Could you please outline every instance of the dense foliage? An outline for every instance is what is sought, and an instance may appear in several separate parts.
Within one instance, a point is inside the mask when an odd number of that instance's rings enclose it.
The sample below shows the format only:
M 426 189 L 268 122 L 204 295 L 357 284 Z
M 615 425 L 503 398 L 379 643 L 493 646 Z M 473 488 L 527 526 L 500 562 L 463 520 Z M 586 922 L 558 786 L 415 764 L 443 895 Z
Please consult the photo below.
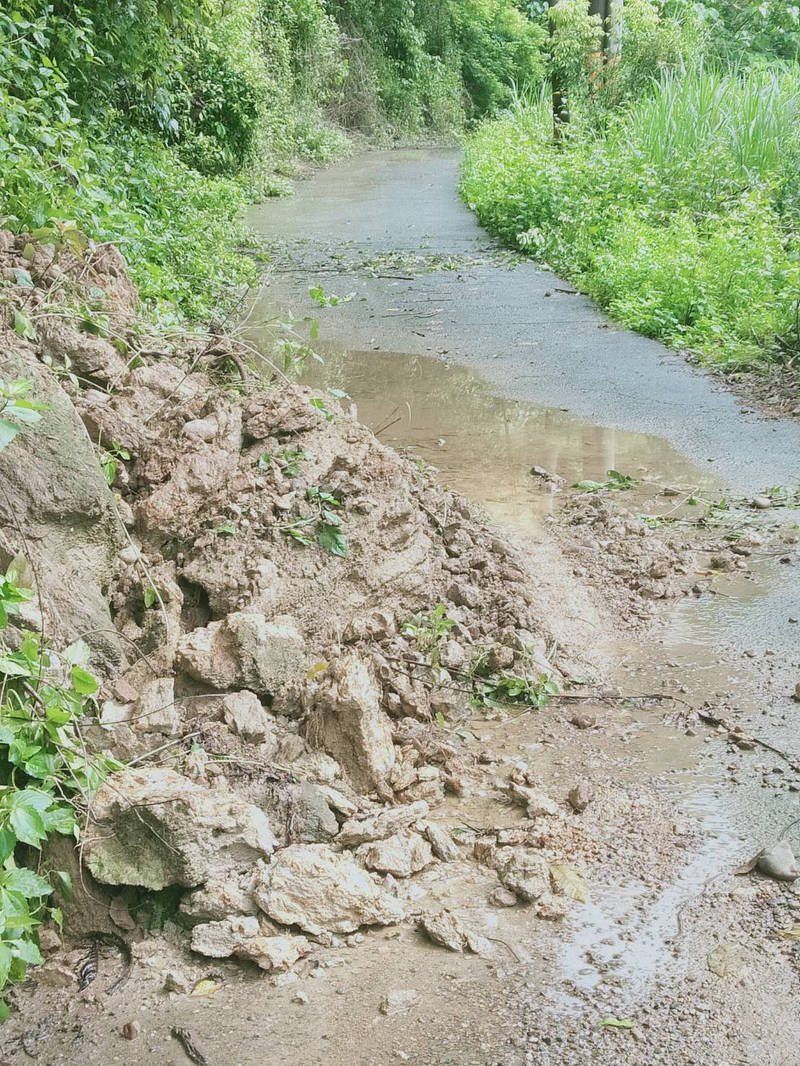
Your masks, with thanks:
M 662 16 L 649 0 L 636 0 L 622 36 L 622 57 L 598 72 L 585 63 L 574 65 L 570 81 L 572 121 L 553 139 L 553 120 L 547 95 L 518 101 L 504 116 L 480 129 L 469 146 L 462 193 L 489 229 L 570 277 L 625 324 L 645 334 L 693 350 L 709 361 L 733 364 L 792 359 L 799 355 L 800 245 L 798 238 L 800 193 L 800 69 L 777 60 L 734 66 L 721 61 L 728 39 L 709 30 L 709 11 L 684 10 L 683 20 Z
M 508 102 L 511 81 L 525 84 L 542 75 L 541 32 L 511 0 L 212 0 L 9 0 L 0 12 L 0 222 L 18 230 L 41 228 L 54 219 L 71 221 L 95 240 L 114 240 L 122 246 L 144 298 L 164 312 L 172 308 L 192 317 L 208 317 L 254 275 L 251 263 L 234 251 L 239 212 L 249 196 L 276 188 L 274 174 L 298 160 L 325 161 L 343 148 L 347 139 L 331 119 L 373 134 L 455 130 L 466 119 Z

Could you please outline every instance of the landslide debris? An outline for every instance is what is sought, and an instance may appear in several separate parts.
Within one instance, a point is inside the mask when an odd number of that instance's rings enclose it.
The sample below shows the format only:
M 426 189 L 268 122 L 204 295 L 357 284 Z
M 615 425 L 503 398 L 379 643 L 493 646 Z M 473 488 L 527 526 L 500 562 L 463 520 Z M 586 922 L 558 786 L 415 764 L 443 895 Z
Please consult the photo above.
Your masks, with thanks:
M 115 661 L 106 654 L 102 698 L 85 742 L 130 765 L 110 775 L 89 806 L 82 858 L 96 892 L 183 890 L 176 913 L 198 955 L 245 958 L 267 972 L 289 969 L 317 944 L 369 927 L 417 919 L 423 910 L 414 878 L 436 863 L 497 870 L 497 882 L 547 918 L 564 913 L 548 871 L 570 846 L 572 809 L 543 794 L 531 777 L 515 785 L 492 759 L 476 758 L 457 728 L 473 697 L 523 699 L 538 707 L 565 679 L 553 655 L 548 602 L 523 550 L 491 530 L 466 502 L 383 444 L 331 399 L 291 383 L 242 374 L 242 354 L 222 336 L 167 345 L 143 331 L 121 257 L 111 249 L 92 250 L 82 259 L 35 250 L 33 262 L 24 258 L 29 240 L 2 234 L 0 268 L 9 292 L 2 337 L 52 408 L 41 424 L 72 450 L 41 453 L 32 433 L 0 453 L 0 473 L 32 468 L 42 539 L 57 562 L 68 556 L 72 570 L 39 585 L 39 610 L 60 617 L 63 629 L 111 631 L 101 639 L 85 633 L 92 648 L 122 647 Z M 521 832 L 497 832 L 482 853 L 469 830 L 459 837 L 458 803 L 478 793 L 494 797 Z M 436 942 L 485 953 L 485 939 L 442 916 L 428 915 L 422 923 Z M 73 312 L 90 290 L 100 334 Z M 13 332 L 14 311 L 24 307 L 32 325 L 27 338 Z M 110 454 L 111 492 L 102 480 L 98 456 Z M 23 550 L 4 521 L 9 553 Z M 82 606 L 71 614 L 61 608 L 64 595 Z M 25 261 L 26 285 L 15 285 Z M 518 806 L 508 814 L 508 789 Z

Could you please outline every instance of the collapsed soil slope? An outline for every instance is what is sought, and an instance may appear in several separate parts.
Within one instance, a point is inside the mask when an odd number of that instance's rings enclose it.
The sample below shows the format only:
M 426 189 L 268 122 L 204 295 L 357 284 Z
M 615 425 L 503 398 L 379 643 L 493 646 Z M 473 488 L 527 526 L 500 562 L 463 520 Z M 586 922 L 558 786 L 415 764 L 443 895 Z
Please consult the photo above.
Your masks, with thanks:
M 1 270 L 10 290 L 3 341 L 13 351 L 6 371 L 31 377 L 50 405 L 41 423 L 0 453 L 3 474 L 23 468 L 39 486 L 53 457 L 40 455 L 39 435 L 54 442 L 59 465 L 37 500 L 63 534 L 78 485 L 90 480 L 99 503 L 83 507 L 78 561 L 66 534 L 45 546 L 50 560 L 71 559 L 71 586 L 58 569 L 34 567 L 36 611 L 59 619 L 58 638 L 85 637 L 106 680 L 86 742 L 131 765 L 108 779 L 90 805 L 81 849 L 83 906 L 67 908 L 70 932 L 126 932 L 107 905 L 118 891 L 181 889 L 178 915 L 196 952 L 214 957 L 243 956 L 267 971 L 285 971 L 314 947 L 368 926 L 420 920 L 431 938 L 456 950 L 489 951 L 488 942 L 446 909 L 422 911 L 412 877 L 435 863 L 471 862 L 496 872 L 496 887 L 548 918 L 559 918 L 583 891 L 577 872 L 565 864 L 586 794 L 552 800 L 525 765 L 498 767 L 496 757 L 469 749 L 458 726 L 474 697 L 539 705 L 568 682 L 570 673 L 597 674 L 591 652 L 568 647 L 558 613 L 564 591 L 535 572 L 535 562 L 415 463 L 384 447 L 336 403 L 284 381 L 262 388 L 224 337 L 164 347 L 142 332 L 121 257 L 106 248 L 76 259 L 3 234 Z M 518 807 L 522 821 L 504 835 L 460 826 L 456 807 L 438 821 L 447 796 L 469 799 L 489 792 Z M 40 980 L 76 981 L 57 957 L 40 973 Z M 105 488 L 91 441 L 113 474 L 113 494 Z M 10 541 L 5 562 L 26 548 Z M 72 616 L 56 612 L 63 599 L 74 607 Z M 19 337 L 20 314 L 31 327 Z

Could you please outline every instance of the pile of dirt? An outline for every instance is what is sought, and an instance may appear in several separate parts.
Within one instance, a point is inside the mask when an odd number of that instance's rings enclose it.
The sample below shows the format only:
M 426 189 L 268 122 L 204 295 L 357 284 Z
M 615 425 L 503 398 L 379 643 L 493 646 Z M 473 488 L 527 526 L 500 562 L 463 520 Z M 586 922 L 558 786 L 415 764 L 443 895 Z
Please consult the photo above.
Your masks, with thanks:
M 181 892 L 178 911 L 194 952 L 216 958 L 243 957 L 269 972 L 289 969 L 317 943 L 328 944 L 366 927 L 419 920 L 431 939 L 454 950 L 488 951 L 486 943 L 448 911 L 421 912 L 413 877 L 437 862 L 497 871 L 497 887 L 545 918 L 558 918 L 583 890 L 562 849 L 582 806 L 545 796 L 528 767 L 492 766 L 469 748 L 459 725 L 475 696 L 540 701 L 565 683 L 548 620 L 552 604 L 522 549 L 489 529 L 463 498 L 442 489 L 413 463 L 382 445 L 331 398 L 280 380 L 266 387 L 245 366 L 241 350 L 221 335 L 166 347 L 144 331 L 135 316 L 135 295 L 114 249 L 56 257 L 25 239 L 2 235 L 0 269 L 11 294 L 3 341 L 65 401 L 65 389 L 84 428 L 79 475 L 101 480 L 93 443 L 114 475 L 111 492 L 97 490 L 116 515 L 109 529 L 90 522 L 114 568 L 99 575 L 87 555 L 87 586 L 101 591 L 108 604 L 108 624 L 83 628 L 106 678 L 87 742 L 128 764 L 108 779 L 91 802 L 82 853 L 90 896 L 107 901 L 128 887 Z M 492 794 L 517 807 L 513 831 L 464 833 L 458 802 Z M 77 476 L 65 464 L 47 498 L 55 515 Z M 118 636 L 114 657 L 91 631 L 104 628 Z M 39 582 L 37 608 L 48 616 L 51 589 Z M 101 921 L 94 906 L 77 920 L 83 930 Z M 34 468 L 33 432 L 19 441 Z M 0 454 L 2 473 L 14 459 L 17 442 Z

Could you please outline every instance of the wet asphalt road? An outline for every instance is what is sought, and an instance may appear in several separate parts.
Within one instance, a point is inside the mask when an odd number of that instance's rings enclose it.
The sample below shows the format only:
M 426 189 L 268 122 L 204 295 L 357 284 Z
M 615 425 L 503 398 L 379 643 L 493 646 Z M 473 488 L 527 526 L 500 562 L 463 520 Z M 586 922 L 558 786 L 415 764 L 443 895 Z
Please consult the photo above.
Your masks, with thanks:
M 800 475 L 800 424 L 744 411 L 741 402 L 712 377 L 691 367 L 662 345 L 615 326 L 585 298 L 571 291 L 571 286 L 530 262 L 513 262 L 480 227 L 457 193 L 461 152 L 449 148 L 376 152 L 358 156 L 298 184 L 293 198 L 268 202 L 250 210 L 250 223 L 275 246 L 276 273 L 264 301 L 290 307 L 296 315 L 314 314 L 320 321 L 320 338 L 360 351 L 379 350 L 431 356 L 466 365 L 488 377 L 498 394 L 564 410 L 596 424 L 660 436 L 727 487 L 749 494 L 774 485 L 796 484 Z M 327 293 L 356 293 L 352 302 L 319 310 L 308 297 L 310 285 L 321 285 Z M 398 253 L 428 257 L 432 268 L 428 273 L 405 274 Z

